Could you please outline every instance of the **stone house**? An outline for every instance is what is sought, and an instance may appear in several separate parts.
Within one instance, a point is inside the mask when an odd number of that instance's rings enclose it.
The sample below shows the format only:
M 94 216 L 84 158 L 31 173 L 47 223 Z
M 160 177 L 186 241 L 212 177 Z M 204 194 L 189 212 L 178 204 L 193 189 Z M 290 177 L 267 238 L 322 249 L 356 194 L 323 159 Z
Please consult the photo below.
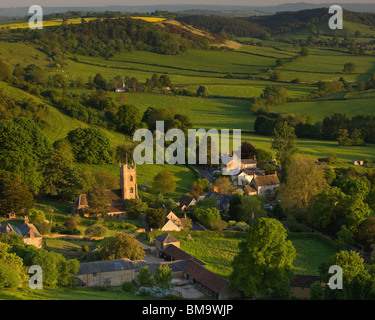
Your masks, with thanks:
M 173 212 L 169 210 L 166 215 L 165 218 L 165 223 L 161 229 L 159 230 L 166 231 L 179 231 L 183 230 L 185 222 L 185 218 L 180 218 L 176 216 Z
M 276 174 L 261 176 L 255 176 L 250 185 L 256 190 L 258 195 L 268 197 L 272 197 L 275 193 L 275 188 L 280 186 L 280 182 L 276 172 L 274 173 Z
M 155 237 L 154 243 L 155 243 L 156 254 L 158 257 L 162 255 L 161 254 L 168 245 L 173 245 L 179 248 L 180 246 L 180 241 L 176 238 L 172 236 L 168 233 L 164 233 L 160 235 Z
M 42 248 L 43 245 L 42 236 L 37 229 L 33 224 L 29 223 L 27 217 L 25 217 L 25 219 L 24 223 L 16 226 L 16 225 L 8 223 L 4 224 L 0 226 L 0 233 L 11 234 L 9 233 L 14 232 L 20 235 L 23 239 L 24 243 L 31 245 L 32 245 L 38 248 Z
M 179 199 L 178 205 L 180 209 L 180 210 L 185 211 L 189 210 L 190 206 L 192 206 L 196 203 L 196 199 L 194 197 L 184 194 L 186 195 L 181 196 L 180 201 Z

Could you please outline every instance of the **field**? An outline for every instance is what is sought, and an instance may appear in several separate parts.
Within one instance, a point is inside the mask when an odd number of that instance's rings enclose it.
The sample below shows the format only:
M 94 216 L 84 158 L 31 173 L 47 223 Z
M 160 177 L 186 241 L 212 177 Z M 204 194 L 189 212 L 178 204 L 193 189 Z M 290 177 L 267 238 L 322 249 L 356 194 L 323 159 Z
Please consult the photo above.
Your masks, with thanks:
M 22 22 L 15 23 L 9 22 L 0 24 L 0 30 L 3 29 L 18 29 L 29 28 L 29 22 L 25 22 L 21 21 Z M 56 20 L 44 21 L 43 22 L 43 27 L 48 27 L 59 26 L 63 23 L 63 19 L 54 19 Z M 141 19 L 150 22 L 160 22 L 165 20 L 165 18 L 149 17 L 132 17 L 135 19 Z M 82 19 L 81 18 L 77 18 L 75 19 L 69 19 L 67 20 L 67 24 L 80 24 Z M 84 20 L 87 22 L 98 19 L 94 17 L 92 18 L 85 18 Z
M 215 233 L 210 234 L 191 231 L 178 233 L 172 232 L 170 233 L 179 239 L 181 248 L 206 264 L 207 269 L 224 277 L 228 278 L 232 271 L 231 263 L 234 257 L 239 251 L 238 245 L 243 239 L 244 233 L 239 234 L 238 232 L 223 232 L 219 234 Z M 322 240 L 314 237 L 302 238 L 297 236 L 290 239 L 297 252 L 297 256 L 294 262 L 297 274 L 312 275 L 318 275 L 318 267 L 320 263 L 328 261 L 331 256 L 335 254 L 336 250 L 331 246 Z M 191 238 L 187 238 L 188 234 L 190 234 Z
M 147 300 L 150 298 L 137 296 L 133 294 L 122 291 L 121 287 L 112 287 L 99 290 L 96 288 L 76 288 L 52 289 L 48 288 L 44 289 L 38 289 L 32 290 L 27 288 L 15 290 L 0 290 L 0 300 L 68 300 L 72 301 L 77 300 Z

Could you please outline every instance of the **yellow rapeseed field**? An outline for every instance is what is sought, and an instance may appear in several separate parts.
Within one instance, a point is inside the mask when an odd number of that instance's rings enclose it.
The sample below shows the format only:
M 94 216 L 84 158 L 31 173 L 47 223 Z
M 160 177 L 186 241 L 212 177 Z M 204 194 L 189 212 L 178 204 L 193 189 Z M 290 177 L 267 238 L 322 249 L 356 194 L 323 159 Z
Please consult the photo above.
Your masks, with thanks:
M 8 24 L 0 25 L 0 30 L 3 29 L 11 29 L 26 28 L 30 27 L 28 22 L 24 22 L 22 23 L 16 23 L 12 24 L 12 23 Z M 130 18 L 137 19 L 141 19 L 150 22 L 160 22 L 166 20 L 166 18 L 150 17 L 132 17 Z M 56 19 L 58 20 L 47 21 L 43 21 L 43 27 L 56 26 L 58 26 L 62 24 L 63 20 L 61 19 Z M 81 22 L 81 18 L 77 18 L 75 19 L 68 19 L 67 22 L 69 24 L 80 24 Z M 98 18 L 85 18 L 84 20 L 88 22 L 89 21 L 97 19 Z

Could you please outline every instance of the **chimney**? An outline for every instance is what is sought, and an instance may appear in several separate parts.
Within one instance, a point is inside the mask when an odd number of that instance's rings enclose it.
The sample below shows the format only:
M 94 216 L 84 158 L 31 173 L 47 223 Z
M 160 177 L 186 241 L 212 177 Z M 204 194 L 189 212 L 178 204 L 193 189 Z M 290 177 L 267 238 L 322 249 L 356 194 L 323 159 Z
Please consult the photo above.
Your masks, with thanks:
M 26 215 L 24 218 L 24 223 L 26 223 L 27 225 L 28 221 L 28 217 Z
M 34 238 L 34 231 L 32 226 L 30 226 L 29 231 L 29 236 L 30 238 Z
M 10 234 L 10 229 L 8 225 L 6 227 L 6 234 L 10 235 L 8 234 Z

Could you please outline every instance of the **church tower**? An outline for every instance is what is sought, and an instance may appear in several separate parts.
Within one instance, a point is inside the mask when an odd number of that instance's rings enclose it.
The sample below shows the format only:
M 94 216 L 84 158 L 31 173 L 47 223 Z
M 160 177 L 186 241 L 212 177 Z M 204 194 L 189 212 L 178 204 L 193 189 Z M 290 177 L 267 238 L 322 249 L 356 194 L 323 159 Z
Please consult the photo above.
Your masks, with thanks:
M 120 186 L 122 193 L 122 198 L 123 200 L 128 199 L 134 199 L 138 198 L 138 194 L 136 178 L 136 164 L 128 165 L 128 163 L 124 164 L 120 164 Z

